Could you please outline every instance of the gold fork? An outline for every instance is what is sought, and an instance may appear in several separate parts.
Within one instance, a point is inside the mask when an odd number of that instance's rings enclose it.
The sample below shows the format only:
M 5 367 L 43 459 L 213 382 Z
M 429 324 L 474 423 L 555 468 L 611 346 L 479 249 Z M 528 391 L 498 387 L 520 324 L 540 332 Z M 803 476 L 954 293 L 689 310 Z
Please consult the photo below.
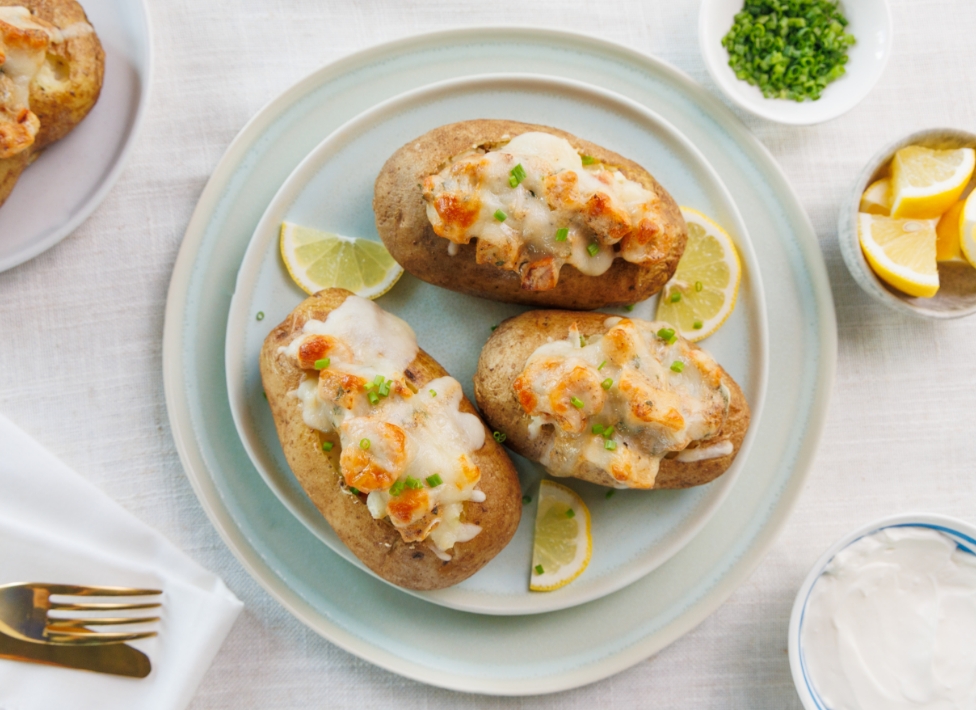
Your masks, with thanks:
M 156 631 L 128 632 L 92 631 L 88 626 L 109 626 L 150 623 L 159 621 L 159 617 L 129 617 L 125 616 L 62 618 L 49 616 L 49 611 L 110 612 L 161 607 L 160 602 L 80 602 L 76 603 L 51 601 L 51 595 L 79 597 L 136 597 L 157 596 L 163 592 L 156 590 L 117 587 L 69 585 L 38 583 L 18 583 L 0 586 L 0 632 L 24 641 L 65 645 L 91 645 L 121 643 L 158 635 Z

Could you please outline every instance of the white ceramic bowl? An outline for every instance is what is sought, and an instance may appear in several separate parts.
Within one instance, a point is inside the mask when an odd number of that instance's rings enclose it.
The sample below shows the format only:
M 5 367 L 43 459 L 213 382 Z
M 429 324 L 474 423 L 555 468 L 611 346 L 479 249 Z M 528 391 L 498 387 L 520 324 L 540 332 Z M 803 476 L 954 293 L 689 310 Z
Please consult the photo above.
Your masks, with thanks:
M 950 537 L 962 547 L 976 555 L 976 526 L 961 520 L 941 515 L 922 513 L 907 513 L 882 518 L 856 529 L 832 545 L 815 563 L 800 588 L 793 605 L 788 632 L 788 650 L 792 676 L 799 696 L 806 710 L 831 710 L 822 701 L 807 673 L 804 650 L 800 641 L 806 606 L 813 586 L 835 555 L 848 546 L 861 538 L 889 527 L 915 526 L 934 529 Z
M 859 243 L 857 224 L 858 209 L 863 192 L 872 182 L 886 174 L 887 168 L 896 151 L 908 145 L 920 145 L 935 149 L 966 147 L 976 148 L 976 134 L 949 128 L 936 128 L 913 133 L 886 146 L 875 154 L 860 173 L 840 211 L 838 222 L 838 236 L 842 255 L 848 270 L 863 290 L 876 300 L 902 313 L 934 319 L 948 319 L 962 317 L 976 313 L 976 270 L 964 263 L 942 262 L 938 264 L 940 288 L 933 298 L 920 298 L 907 295 L 888 285 L 876 275 L 867 262 Z M 976 184 L 975 175 L 967 190 Z
M 891 52 L 892 38 L 892 20 L 887 0 L 849 0 L 840 4 L 840 9 L 849 21 L 846 31 L 854 35 L 858 42 L 849 49 L 845 75 L 828 85 L 819 100 L 801 102 L 779 99 L 766 99 L 758 88 L 738 79 L 728 64 L 728 53 L 720 42 L 732 26 L 735 16 L 744 6 L 744 0 L 702 0 L 699 17 L 699 45 L 706 67 L 712 78 L 726 96 L 738 106 L 762 118 L 785 124 L 806 125 L 828 121 L 849 111 L 868 94 L 880 78 Z

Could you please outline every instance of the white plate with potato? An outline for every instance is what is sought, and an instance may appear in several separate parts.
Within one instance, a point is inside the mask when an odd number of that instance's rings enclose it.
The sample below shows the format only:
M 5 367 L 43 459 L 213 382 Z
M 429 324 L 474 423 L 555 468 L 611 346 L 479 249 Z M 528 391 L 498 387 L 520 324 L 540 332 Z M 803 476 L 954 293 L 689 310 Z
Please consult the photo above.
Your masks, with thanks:
M 378 239 L 372 210 L 373 184 L 384 163 L 401 145 L 434 127 L 455 121 L 495 116 L 558 127 L 626 156 L 647 168 L 681 205 L 691 205 L 716 219 L 732 234 L 742 258 L 745 273 L 736 310 L 719 333 L 702 343 L 742 386 L 757 423 L 762 409 L 767 363 L 765 307 L 756 259 L 737 208 L 705 156 L 659 115 L 628 99 L 587 84 L 545 76 L 488 75 L 435 84 L 398 96 L 351 120 L 316 147 L 285 181 L 257 226 L 239 272 L 227 330 L 227 383 L 236 426 L 253 462 L 275 494 L 304 525 L 341 556 L 360 566 L 309 500 L 284 461 L 258 374 L 258 352 L 267 333 L 303 299 L 304 293 L 291 281 L 279 254 L 278 233 L 283 220 L 343 234 Z M 678 491 L 618 491 L 609 499 L 606 488 L 574 480 L 568 482 L 589 506 L 593 521 L 593 556 L 587 571 L 572 584 L 551 593 L 530 593 L 528 587 L 536 495 L 542 468 L 513 454 L 528 503 L 513 541 L 481 571 L 453 588 L 412 594 L 451 608 L 487 614 L 532 614 L 575 606 L 618 590 L 664 563 L 690 541 L 719 506 L 747 462 L 750 434 L 737 461 L 725 475 L 709 485 Z M 376 303 L 410 323 L 424 346 L 463 386 L 470 399 L 479 354 L 494 325 L 528 309 L 460 294 L 433 286 L 407 275 Z M 656 298 L 637 304 L 631 315 L 653 321 Z

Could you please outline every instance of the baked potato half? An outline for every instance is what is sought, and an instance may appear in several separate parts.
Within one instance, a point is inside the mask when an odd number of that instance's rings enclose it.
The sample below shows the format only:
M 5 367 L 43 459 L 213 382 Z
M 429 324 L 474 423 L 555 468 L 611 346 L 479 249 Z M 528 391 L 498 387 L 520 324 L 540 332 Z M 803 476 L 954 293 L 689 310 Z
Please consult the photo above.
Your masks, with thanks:
M 657 293 L 672 275 L 683 252 L 688 233 L 677 204 L 646 169 L 623 156 L 556 128 L 505 120 L 480 119 L 440 126 L 403 146 L 387 160 L 376 181 L 373 204 L 378 233 L 392 256 L 410 273 L 434 285 L 498 301 L 583 310 L 634 303 Z
M 369 302 L 341 289 L 327 289 L 305 300 L 267 336 L 259 359 L 262 381 L 286 459 L 302 487 L 345 545 L 371 570 L 394 585 L 417 590 L 433 590 L 456 584 L 478 571 L 508 543 L 516 531 L 521 513 L 521 490 L 516 471 L 503 448 L 498 445 L 455 380 L 413 340 L 412 350 L 402 344 L 414 336 L 407 325 Z M 320 425 L 309 413 L 323 401 L 338 418 L 334 426 Z M 453 536 L 444 550 L 438 533 L 450 530 L 452 524 L 475 534 Z M 473 437 L 471 446 L 457 457 L 458 449 L 443 448 L 459 437 Z M 457 491 L 464 482 L 470 495 L 459 502 Z M 428 507 L 410 508 L 421 495 Z M 399 357 L 405 367 L 387 366 Z M 456 519 L 446 519 L 452 509 L 460 516 Z M 372 359 L 366 353 L 370 347 L 377 348 Z M 321 399 L 309 399 L 309 388 Z M 453 412 L 446 421 L 443 412 Z
M 477 404 L 488 424 L 506 435 L 505 443 L 517 453 L 543 464 L 552 475 L 574 477 L 617 488 L 684 488 L 708 483 L 729 469 L 740 448 L 749 424 L 750 410 L 740 387 L 706 352 L 677 335 L 667 325 L 595 313 L 543 310 L 528 312 L 502 322 L 489 339 L 482 351 L 474 381 Z
M 104 54 L 101 44 L 80 4 L 74 0 L 0 0 L 0 205 L 6 199 L 22 171 L 47 146 L 65 136 L 86 117 L 99 98 L 104 76 Z

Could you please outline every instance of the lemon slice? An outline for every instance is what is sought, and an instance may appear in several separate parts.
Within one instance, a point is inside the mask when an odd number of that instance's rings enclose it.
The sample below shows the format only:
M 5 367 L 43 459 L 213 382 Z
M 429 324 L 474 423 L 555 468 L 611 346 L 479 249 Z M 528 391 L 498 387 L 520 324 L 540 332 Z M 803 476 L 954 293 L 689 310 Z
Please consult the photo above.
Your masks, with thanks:
M 858 215 L 858 228 L 860 243 L 866 258 L 877 275 L 890 285 L 910 295 L 920 297 L 931 297 L 938 291 L 939 283 L 936 261 L 936 236 L 934 220 L 899 219 L 862 213 Z
M 962 214 L 965 205 L 965 201 L 959 201 L 950 208 L 938 221 L 936 228 L 937 238 L 936 257 L 938 262 L 954 261 L 967 263 L 961 250 L 961 230 L 964 228 Z
M 582 574 L 588 565 L 591 557 L 592 545 L 590 513 L 580 497 L 571 489 L 548 480 L 543 480 L 540 487 L 535 529 L 530 586 L 530 591 L 551 591 L 565 586 Z
M 860 202 L 859 211 L 874 214 L 889 215 L 891 208 L 891 180 L 888 178 L 881 178 L 870 185 L 863 194 Z
M 963 207 L 959 216 L 959 234 L 961 250 L 966 259 L 972 266 L 976 267 L 976 196 L 976 190 L 974 190 L 963 203 Z
M 897 151 L 892 162 L 892 203 L 891 216 L 897 218 L 928 219 L 938 218 L 956 202 L 969 181 L 976 163 L 976 151 L 970 148 L 963 148 L 951 150 L 934 150 L 918 146 L 908 146 Z
M 741 263 L 731 237 L 713 221 L 691 208 L 682 207 L 681 211 L 688 226 L 688 242 L 675 273 L 663 288 L 658 304 L 656 318 L 667 322 L 676 328 L 682 336 L 693 341 L 699 341 L 716 332 L 729 316 L 734 308 L 741 278 Z
M 310 294 L 332 287 L 344 288 L 362 297 L 374 299 L 389 291 L 403 273 L 403 269 L 391 256 L 381 243 L 360 238 L 343 236 L 306 227 L 288 222 L 283 222 L 280 233 L 280 250 L 286 267 L 291 277 L 297 285 Z

